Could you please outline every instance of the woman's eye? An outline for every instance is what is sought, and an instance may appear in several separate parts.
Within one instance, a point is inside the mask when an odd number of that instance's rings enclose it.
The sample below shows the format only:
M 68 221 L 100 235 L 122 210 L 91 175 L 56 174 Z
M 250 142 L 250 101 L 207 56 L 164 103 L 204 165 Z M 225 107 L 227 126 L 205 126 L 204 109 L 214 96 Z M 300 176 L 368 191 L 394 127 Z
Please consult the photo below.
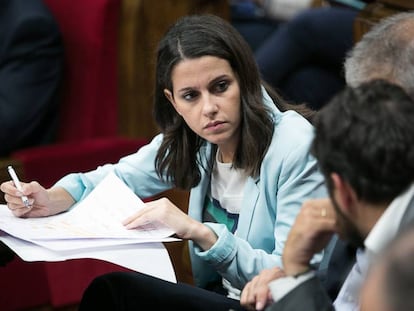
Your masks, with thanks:
M 182 97 L 184 100 L 189 101 L 193 100 L 197 95 L 196 92 L 188 92 L 184 94 L 183 93 Z
M 230 84 L 226 81 L 222 81 L 218 82 L 215 86 L 215 91 L 221 93 L 226 91 L 229 85 Z

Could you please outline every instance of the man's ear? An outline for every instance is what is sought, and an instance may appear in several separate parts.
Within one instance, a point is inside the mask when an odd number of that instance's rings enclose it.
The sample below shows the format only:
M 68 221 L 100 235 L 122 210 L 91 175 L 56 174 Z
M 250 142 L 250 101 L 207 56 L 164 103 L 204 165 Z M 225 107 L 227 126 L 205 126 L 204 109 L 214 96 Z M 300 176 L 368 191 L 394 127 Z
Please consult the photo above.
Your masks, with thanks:
M 354 190 L 341 176 L 336 173 L 331 173 L 330 177 L 333 185 L 333 194 L 338 203 L 343 211 L 352 215 L 359 209 L 355 208 L 357 200 L 357 196 Z

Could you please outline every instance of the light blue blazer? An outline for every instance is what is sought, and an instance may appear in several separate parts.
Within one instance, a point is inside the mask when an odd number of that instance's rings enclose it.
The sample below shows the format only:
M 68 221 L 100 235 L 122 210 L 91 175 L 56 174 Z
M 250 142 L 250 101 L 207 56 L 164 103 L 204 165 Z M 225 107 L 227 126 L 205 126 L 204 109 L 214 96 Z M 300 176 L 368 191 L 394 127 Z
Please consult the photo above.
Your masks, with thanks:
M 232 286 L 240 289 L 263 269 L 282 265 L 281 258 L 283 248 L 290 228 L 304 200 L 310 198 L 327 197 L 327 192 L 315 158 L 308 153 L 313 136 L 313 126 L 295 111 L 280 112 L 273 103 L 268 95 L 264 93 L 265 104 L 270 107 L 274 122 L 274 132 L 271 144 L 264 158 L 259 176 L 255 178 L 249 177 L 246 182 L 237 230 L 235 234 L 230 233 L 224 224 L 206 223 L 217 235 L 218 239 L 211 249 L 203 251 L 190 241 L 189 246 L 195 284 L 202 287 L 217 277 L 217 272 L 231 282 Z M 71 174 L 64 177 L 54 185 L 66 189 L 76 201 L 84 199 L 111 170 L 119 177 L 141 198 L 149 198 L 174 186 L 161 181 L 156 173 L 154 163 L 155 156 L 162 139 L 162 134 L 155 137 L 149 144 L 141 148 L 135 153 L 122 158 L 118 163 L 104 165 L 91 172 Z M 202 210 L 210 182 L 210 171 L 202 171 L 202 177 L 200 183 L 190 191 L 189 215 L 198 221 L 202 221 Z M 212 151 L 212 145 L 207 143 L 200 150 L 201 158 L 209 159 Z

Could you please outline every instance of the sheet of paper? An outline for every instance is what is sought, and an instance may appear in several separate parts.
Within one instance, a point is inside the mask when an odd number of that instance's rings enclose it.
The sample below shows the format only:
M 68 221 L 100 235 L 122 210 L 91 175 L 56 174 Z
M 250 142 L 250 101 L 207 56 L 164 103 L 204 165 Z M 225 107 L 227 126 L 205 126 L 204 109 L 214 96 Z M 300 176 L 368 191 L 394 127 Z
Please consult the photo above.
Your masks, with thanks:
M 98 248 L 79 251 L 75 251 L 55 252 L 32 243 L 7 235 L 0 235 L 0 240 L 13 250 L 19 257 L 26 261 L 60 261 L 79 258 L 90 258 L 102 260 L 122 266 L 132 270 L 137 271 L 163 279 L 172 282 L 176 283 L 176 277 L 168 252 L 162 243 L 145 243 L 121 245 L 112 246 L 108 248 Z
M 152 238 L 147 240 L 145 239 L 141 239 L 138 241 L 134 239 L 109 239 L 105 238 L 89 239 L 68 239 L 62 240 L 58 239 L 44 240 L 27 240 L 27 241 L 54 251 L 68 251 L 88 249 L 95 248 L 116 246 L 119 245 L 124 245 L 141 243 L 164 242 L 168 242 L 179 241 L 180 239 L 169 237 L 165 238 L 157 239 Z
M 25 240 L 56 239 L 109 238 L 133 239 L 137 240 L 141 239 L 145 242 L 152 241 L 159 241 L 173 234 L 173 231 L 164 227 L 156 227 L 153 223 L 143 228 L 128 230 L 122 225 L 122 221 L 142 208 L 144 203 L 112 172 L 84 199 L 67 212 L 62 214 L 43 218 L 31 218 L 25 219 L 14 217 L 8 209 L 0 206 L 0 229 L 11 235 Z

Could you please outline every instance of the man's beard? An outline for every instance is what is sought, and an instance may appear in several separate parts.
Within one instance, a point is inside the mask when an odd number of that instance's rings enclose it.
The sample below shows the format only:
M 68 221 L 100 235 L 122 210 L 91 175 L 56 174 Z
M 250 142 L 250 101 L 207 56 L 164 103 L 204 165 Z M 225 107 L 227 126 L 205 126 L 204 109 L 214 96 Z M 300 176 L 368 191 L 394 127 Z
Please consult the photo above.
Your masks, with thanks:
M 341 210 L 336 200 L 332 196 L 331 200 L 337 215 L 338 220 L 341 232 L 339 232 L 339 236 L 344 240 L 348 241 L 352 245 L 355 247 L 364 249 L 365 247 L 364 242 L 364 238 L 355 225 Z

